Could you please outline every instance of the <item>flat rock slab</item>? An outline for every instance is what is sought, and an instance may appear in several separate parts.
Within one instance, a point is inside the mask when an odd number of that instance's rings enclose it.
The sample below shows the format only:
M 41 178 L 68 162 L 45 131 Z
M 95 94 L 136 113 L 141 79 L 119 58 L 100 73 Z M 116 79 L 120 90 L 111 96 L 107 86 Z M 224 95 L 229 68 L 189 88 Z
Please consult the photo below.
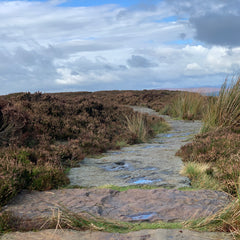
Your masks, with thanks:
M 86 158 L 80 162 L 80 167 L 72 168 L 70 171 L 68 176 L 72 185 L 75 185 L 85 187 L 96 187 L 104 185 L 109 185 L 124 186 L 145 184 L 171 188 L 190 187 L 190 181 L 187 177 L 183 176 L 179 173 L 183 167 L 182 159 L 174 154 L 192 137 L 199 132 L 202 125 L 200 121 L 185 121 L 172 119 L 166 116 L 162 116 L 170 124 L 172 129 L 167 133 L 158 134 L 154 139 L 147 143 L 125 147 L 117 151 L 108 151 L 103 158 L 98 159 L 94 158 Z M 156 112 L 150 109 L 141 107 L 137 108 L 135 106 L 135 110 L 153 115 L 160 116 Z
M 222 233 L 207 232 L 201 233 L 187 230 L 173 229 L 158 229 L 156 230 L 143 230 L 135 232 L 124 234 L 115 233 L 95 232 L 85 231 L 87 232 L 80 232 L 68 230 L 63 230 L 65 231 L 60 230 L 54 231 L 56 230 L 46 230 L 38 232 L 34 232 L 20 233 L 21 232 L 5 234 L 0 240 L 47 240 L 45 239 L 52 240 L 85 240 L 122 240 L 227 240 L 234 239 L 230 235 Z
M 21 193 L 12 203 L 5 207 L 5 210 L 9 210 L 24 219 L 30 219 L 47 217 L 52 216 L 54 210 L 60 206 L 63 206 L 75 213 L 86 212 L 109 219 L 128 221 L 151 221 L 161 220 L 169 222 L 184 220 L 208 216 L 213 214 L 228 204 L 230 200 L 228 195 L 222 192 L 206 190 L 192 191 L 181 191 L 174 189 L 153 189 L 149 190 L 143 189 L 131 189 L 123 192 L 107 189 L 66 189 L 62 190 L 55 190 L 42 192 L 34 191 L 30 193 L 26 192 Z

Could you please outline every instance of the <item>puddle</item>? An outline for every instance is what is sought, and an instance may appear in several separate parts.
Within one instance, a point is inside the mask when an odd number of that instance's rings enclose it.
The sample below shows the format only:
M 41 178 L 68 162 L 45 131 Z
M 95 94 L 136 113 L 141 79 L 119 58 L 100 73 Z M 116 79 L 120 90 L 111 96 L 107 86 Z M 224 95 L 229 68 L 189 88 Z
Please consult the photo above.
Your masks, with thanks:
M 147 145 L 141 148 L 142 149 L 147 149 L 158 148 L 162 148 L 165 146 L 158 144 L 160 145 Z
M 141 177 L 137 178 L 133 178 L 128 181 L 129 183 L 138 184 L 150 184 L 163 181 L 164 180 L 160 178 L 158 179 L 147 179 L 144 177 Z
M 115 162 L 108 165 L 103 166 L 99 167 L 107 171 L 123 171 L 121 170 L 133 171 L 135 170 L 130 164 L 125 162 L 126 161 L 117 161 L 119 162 Z
M 153 171 L 158 170 L 158 168 L 154 167 L 144 167 L 146 168 L 142 168 L 142 170 Z
M 134 221 L 145 221 L 149 220 L 155 216 L 157 216 L 157 213 L 153 212 L 148 212 L 150 213 L 145 213 L 133 215 L 127 216 L 130 218 Z
M 173 133 L 169 133 L 167 134 L 163 134 L 162 137 L 168 138 L 172 137 L 176 135 L 176 132 L 175 134 Z
M 125 147 L 120 150 L 111 150 L 107 152 L 103 158 L 99 159 L 87 158 L 79 164 L 81 167 L 71 169 L 68 176 L 72 185 L 77 185 L 87 187 L 99 186 L 109 184 L 120 186 L 133 185 L 154 185 L 166 187 L 173 186 L 176 188 L 189 186 L 191 182 L 186 180 L 187 178 L 180 175 L 179 173 L 183 165 L 181 159 L 175 155 L 176 151 L 184 144 L 183 140 L 187 140 L 193 133 L 197 133 L 201 125 L 201 122 L 186 122 L 167 118 L 172 128 L 170 132 L 159 134 L 157 135 L 147 143 Z

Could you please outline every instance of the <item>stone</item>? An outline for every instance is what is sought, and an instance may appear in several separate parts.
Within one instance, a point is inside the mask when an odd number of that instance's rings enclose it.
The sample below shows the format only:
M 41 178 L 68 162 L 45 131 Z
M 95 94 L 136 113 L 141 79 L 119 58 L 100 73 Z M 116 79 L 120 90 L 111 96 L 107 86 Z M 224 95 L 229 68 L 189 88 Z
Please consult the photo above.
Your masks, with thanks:
M 230 199 L 226 193 L 208 190 L 190 191 L 182 191 L 175 189 L 168 189 L 160 188 L 156 189 L 131 189 L 121 192 L 109 189 L 70 189 L 56 190 L 41 192 L 36 191 L 30 192 L 24 191 L 7 206 L 3 210 L 11 211 L 18 216 L 24 219 L 44 218 L 52 216 L 53 211 L 62 206 L 75 213 L 87 212 L 99 217 L 103 217 L 109 219 L 127 221 L 131 222 L 138 221 L 153 221 L 160 220 L 168 222 L 187 220 L 212 215 L 229 203 Z
M 231 235 L 223 233 L 205 232 L 195 232 L 187 230 L 179 229 L 159 229 L 155 230 L 143 230 L 135 232 L 125 233 L 127 234 L 112 233 L 88 231 L 84 232 L 80 232 L 68 230 L 46 230 L 37 232 L 33 232 L 19 233 L 21 232 L 13 233 L 9 233 L 4 235 L 1 239 L 2 240 L 62 240 L 107 240 L 205 240 L 209 239 L 214 240 L 228 240 L 232 239 Z

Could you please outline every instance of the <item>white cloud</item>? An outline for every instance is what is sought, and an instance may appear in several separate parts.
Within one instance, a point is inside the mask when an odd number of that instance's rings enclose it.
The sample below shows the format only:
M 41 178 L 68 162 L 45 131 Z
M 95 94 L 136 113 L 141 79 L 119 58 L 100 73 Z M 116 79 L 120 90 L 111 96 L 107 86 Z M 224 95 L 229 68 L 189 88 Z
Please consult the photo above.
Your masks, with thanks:
M 210 4 L 208 9 L 204 8 L 208 1 L 202 1 L 200 5 L 196 7 L 196 1 L 185 0 L 181 1 L 172 0 L 171 5 L 168 0 L 163 1 L 157 5 L 141 5 L 128 9 L 113 4 L 94 7 L 58 7 L 62 0 L 52 0 L 47 2 L 13 1 L 1 1 L 0 6 L 0 37 L 1 41 L 0 52 L 0 79 L 1 87 L 0 94 L 18 91 L 39 91 L 88 90 L 117 89 L 135 89 L 169 87 L 181 87 L 197 85 L 216 85 L 221 83 L 226 75 L 239 70 L 240 54 L 240 48 L 236 47 L 229 49 L 225 47 L 204 45 L 199 42 L 191 45 L 174 43 L 178 41 L 193 38 L 195 33 L 188 20 L 192 15 L 203 16 L 207 11 L 222 12 L 223 7 L 214 0 L 214 4 Z M 174 21 L 166 21 L 162 19 L 179 14 Z M 231 4 L 235 6 L 237 0 L 231 0 Z M 228 13 L 232 12 L 229 6 Z

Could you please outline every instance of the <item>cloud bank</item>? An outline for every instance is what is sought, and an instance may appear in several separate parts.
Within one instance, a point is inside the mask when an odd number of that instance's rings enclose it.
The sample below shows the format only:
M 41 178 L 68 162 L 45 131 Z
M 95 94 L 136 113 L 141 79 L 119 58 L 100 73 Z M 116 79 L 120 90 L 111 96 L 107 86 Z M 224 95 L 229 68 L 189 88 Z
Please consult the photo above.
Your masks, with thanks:
M 41 91 L 45 92 L 68 91 L 88 91 L 122 89 L 142 89 L 207 86 L 217 86 L 221 84 L 226 76 L 239 72 L 240 64 L 240 43 L 239 39 L 240 19 L 240 0 L 213 0 L 209 1 L 185 0 L 165 0 L 159 1 L 145 2 L 127 7 L 122 6 L 118 3 L 106 4 L 98 6 L 80 7 L 82 6 L 68 7 L 61 5 L 65 1 L 0 1 L 0 37 L 1 41 L 0 52 L 0 81 L 1 85 L 0 94 L 24 91 Z

